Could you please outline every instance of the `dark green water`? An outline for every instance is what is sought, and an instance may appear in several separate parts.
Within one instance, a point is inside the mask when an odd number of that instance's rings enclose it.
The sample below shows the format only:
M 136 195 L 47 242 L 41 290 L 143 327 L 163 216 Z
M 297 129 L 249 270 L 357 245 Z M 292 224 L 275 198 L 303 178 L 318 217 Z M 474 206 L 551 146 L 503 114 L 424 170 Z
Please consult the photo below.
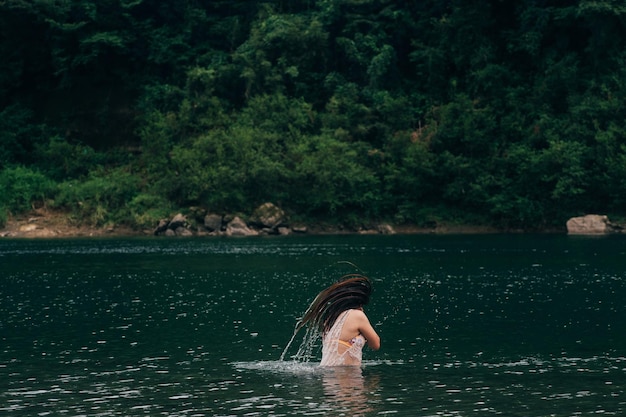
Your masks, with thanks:
M 295 415 L 490 416 L 561 416 L 620 415 L 626 414 L 625 236 L 587 238 L 558 235 L 465 235 L 461 236 L 371 236 L 256 238 L 250 239 L 2 240 L 0 246 L 0 413 L 6 416 L 289 416 Z M 293 332 L 293 326 L 314 295 L 350 267 L 338 261 L 351 261 L 374 279 L 374 294 L 367 312 L 383 340 L 380 352 L 364 351 L 364 366 L 357 370 L 323 370 L 317 367 L 320 352 L 316 345 L 308 362 L 278 361 Z M 300 334 L 286 355 L 295 356 L 304 334 Z

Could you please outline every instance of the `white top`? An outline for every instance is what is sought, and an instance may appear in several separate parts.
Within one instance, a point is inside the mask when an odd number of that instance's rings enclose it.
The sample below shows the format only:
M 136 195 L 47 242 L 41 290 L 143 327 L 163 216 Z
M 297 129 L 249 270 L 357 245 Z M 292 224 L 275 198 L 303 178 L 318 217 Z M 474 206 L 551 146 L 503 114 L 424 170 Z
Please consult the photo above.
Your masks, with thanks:
M 362 357 L 362 349 L 365 343 L 364 337 L 359 335 L 349 341 L 340 340 L 340 336 L 346 319 L 352 310 L 347 310 L 339 316 L 331 328 L 322 338 L 322 358 L 320 366 L 339 366 L 348 365 L 357 366 L 361 365 Z

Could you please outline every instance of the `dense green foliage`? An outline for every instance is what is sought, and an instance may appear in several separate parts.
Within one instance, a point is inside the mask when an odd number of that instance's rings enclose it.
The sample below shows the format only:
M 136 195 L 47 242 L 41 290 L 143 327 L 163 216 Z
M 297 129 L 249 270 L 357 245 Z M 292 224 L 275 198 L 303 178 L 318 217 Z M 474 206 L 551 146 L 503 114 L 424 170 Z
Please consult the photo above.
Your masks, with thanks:
M 70 210 L 77 220 L 98 224 L 117 221 L 144 228 L 174 209 L 198 206 L 217 212 L 249 212 L 260 203 L 271 200 L 301 219 L 324 218 L 355 225 L 362 221 L 383 220 L 429 225 L 440 221 L 490 224 L 505 228 L 561 227 L 569 216 L 597 212 L 626 216 L 626 6 L 618 0 L 479 0 L 475 1 L 323 0 L 292 0 L 183 2 L 168 0 L 8 0 L 0 2 L 0 184 L 0 220 L 38 204 Z

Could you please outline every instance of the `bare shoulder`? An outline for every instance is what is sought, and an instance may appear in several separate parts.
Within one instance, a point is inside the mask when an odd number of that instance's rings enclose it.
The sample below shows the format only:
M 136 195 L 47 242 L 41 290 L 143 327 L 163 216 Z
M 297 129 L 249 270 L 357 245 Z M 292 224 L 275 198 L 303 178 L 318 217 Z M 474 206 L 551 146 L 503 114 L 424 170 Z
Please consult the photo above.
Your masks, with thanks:
M 365 313 L 360 309 L 356 309 L 356 308 L 350 310 L 350 314 L 349 314 L 351 318 L 360 318 L 365 317 Z
M 351 314 L 352 318 L 357 321 L 362 322 L 368 322 L 369 324 L 369 320 L 363 310 L 357 309 L 356 309 L 351 312 Z

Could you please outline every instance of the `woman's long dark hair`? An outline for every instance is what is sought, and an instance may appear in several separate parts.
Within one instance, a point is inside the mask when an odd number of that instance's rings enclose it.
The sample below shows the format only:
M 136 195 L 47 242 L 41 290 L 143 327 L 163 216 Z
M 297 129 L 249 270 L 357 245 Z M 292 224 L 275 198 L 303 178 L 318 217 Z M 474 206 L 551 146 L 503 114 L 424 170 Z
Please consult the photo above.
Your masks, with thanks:
M 360 274 L 349 274 L 342 277 L 342 279 L 319 293 L 313 301 L 297 325 L 297 330 L 308 324 L 315 326 L 323 333 L 327 332 L 333 325 L 340 314 L 349 309 L 358 308 L 368 303 L 372 288 L 371 281 L 366 277 Z

